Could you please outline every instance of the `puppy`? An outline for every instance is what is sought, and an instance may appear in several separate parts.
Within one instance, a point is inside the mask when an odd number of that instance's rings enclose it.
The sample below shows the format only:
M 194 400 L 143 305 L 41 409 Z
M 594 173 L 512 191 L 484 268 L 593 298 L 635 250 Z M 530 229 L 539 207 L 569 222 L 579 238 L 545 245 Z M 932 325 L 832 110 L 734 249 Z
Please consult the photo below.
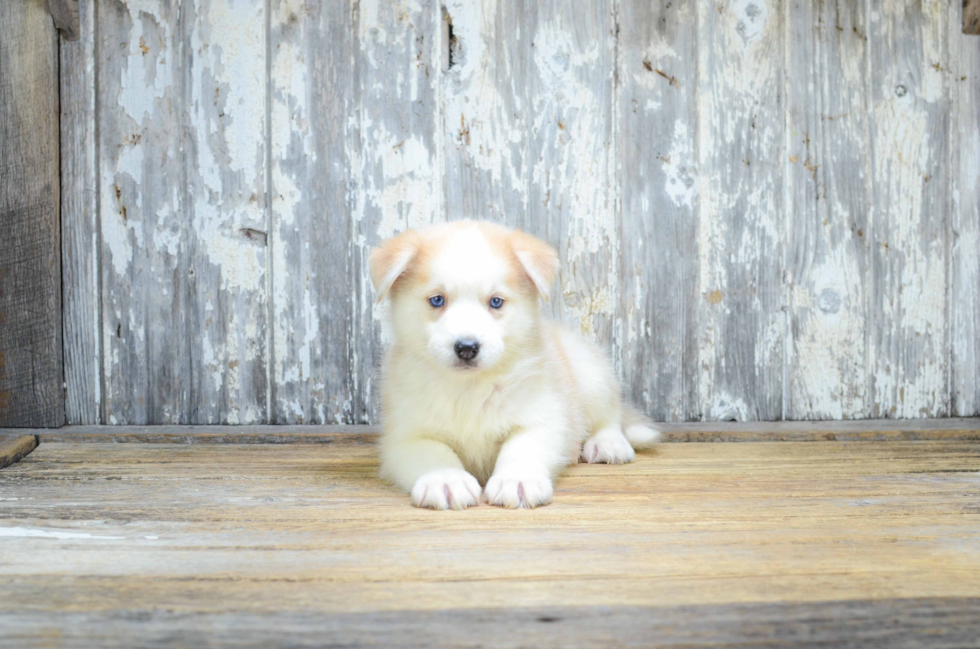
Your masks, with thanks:
M 372 252 L 369 265 L 379 301 L 390 293 L 394 342 L 385 363 L 383 379 L 383 431 L 380 447 L 382 476 L 410 493 L 415 506 L 437 509 L 461 509 L 479 504 L 482 494 L 491 505 L 530 508 L 551 502 L 554 477 L 580 457 L 588 463 L 631 463 L 635 450 L 658 441 L 660 435 L 650 422 L 625 405 L 611 364 L 591 341 L 540 316 L 539 297 L 547 300 L 558 270 L 558 255 L 548 244 L 523 232 L 484 222 L 461 221 L 408 231 L 386 241 Z

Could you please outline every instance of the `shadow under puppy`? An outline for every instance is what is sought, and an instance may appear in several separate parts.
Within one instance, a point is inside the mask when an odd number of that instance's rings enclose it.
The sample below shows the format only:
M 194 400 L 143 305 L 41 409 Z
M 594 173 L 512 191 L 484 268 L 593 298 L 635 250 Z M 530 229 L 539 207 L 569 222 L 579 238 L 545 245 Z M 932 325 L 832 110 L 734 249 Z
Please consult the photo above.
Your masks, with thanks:
M 382 475 L 410 493 L 416 507 L 463 509 L 480 503 L 482 493 L 488 503 L 508 507 L 535 507 L 552 501 L 554 477 L 579 458 L 592 463 L 624 463 L 634 460 L 634 450 L 658 441 L 660 436 L 652 424 L 625 404 L 613 368 L 594 343 L 540 315 L 539 297 L 547 299 L 558 270 L 558 255 L 548 244 L 523 232 L 484 222 L 460 221 L 405 232 L 382 243 L 370 256 L 371 274 L 380 301 L 390 293 L 394 341 L 385 363 L 383 379 L 383 430 L 380 447 Z

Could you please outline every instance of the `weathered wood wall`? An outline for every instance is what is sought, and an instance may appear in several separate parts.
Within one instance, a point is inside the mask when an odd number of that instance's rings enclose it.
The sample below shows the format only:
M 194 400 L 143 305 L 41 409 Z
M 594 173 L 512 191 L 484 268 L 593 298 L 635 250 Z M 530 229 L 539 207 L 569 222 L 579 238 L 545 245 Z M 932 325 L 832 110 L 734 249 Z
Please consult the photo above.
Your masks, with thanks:
M 384 305 L 377 306 L 364 264 L 369 247 L 406 227 L 472 215 L 522 227 L 557 245 L 564 261 L 553 310 L 561 319 L 595 336 L 614 358 L 632 398 L 658 419 L 681 420 L 971 416 L 980 413 L 980 41 L 962 34 L 960 0 L 839 2 L 795 0 L 672 1 L 380 0 L 317 2 L 298 0 L 102 0 L 82 3 L 82 40 L 62 46 L 67 407 L 71 423 L 364 423 L 378 420 L 377 369 L 384 343 Z
M 65 420 L 62 353 L 61 263 L 59 225 L 58 37 L 43 0 L 6 0 L 0 3 L 0 426 L 61 426 Z

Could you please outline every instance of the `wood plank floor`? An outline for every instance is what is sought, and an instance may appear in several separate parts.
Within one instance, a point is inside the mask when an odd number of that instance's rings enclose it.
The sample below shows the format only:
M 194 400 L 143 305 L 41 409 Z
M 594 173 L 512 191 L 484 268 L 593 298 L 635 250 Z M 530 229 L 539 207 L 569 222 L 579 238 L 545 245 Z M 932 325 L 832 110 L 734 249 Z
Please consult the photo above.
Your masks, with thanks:
M 43 443 L 19 463 L 0 471 L 0 646 L 56 647 L 201 646 L 451 646 L 455 647 L 632 646 L 980 646 L 980 442 L 967 440 L 664 445 L 624 467 L 576 465 L 558 482 L 554 504 L 533 511 L 507 511 L 484 505 L 461 513 L 412 509 L 406 496 L 379 481 L 372 436 L 355 435 L 326 444 L 255 444 Z

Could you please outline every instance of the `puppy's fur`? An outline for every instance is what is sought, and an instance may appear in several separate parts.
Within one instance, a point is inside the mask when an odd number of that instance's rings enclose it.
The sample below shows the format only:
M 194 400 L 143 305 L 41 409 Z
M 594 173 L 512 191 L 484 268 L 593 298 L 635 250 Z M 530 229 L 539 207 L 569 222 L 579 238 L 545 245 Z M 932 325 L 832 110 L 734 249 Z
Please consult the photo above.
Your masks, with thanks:
M 482 493 L 490 504 L 508 507 L 535 507 L 552 501 L 554 477 L 580 456 L 586 462 L 623 463 L 634 460 L 634 449 L 657 442 L 659 431 L 624 404 L 612 367 L 595 345 L 574 332 L 546 320 L 539 313 L 539 298 L 547 299 L 558 270 L 558 255 L 549 245 L 525 233 L 482 222 L 462 221 L 406 232 L 386 241 L 371 254 L 371 275 L 380 300 L 390 293 L 394 340 L 384 371 L 381 453 L 382 475 L 410 493 L 416 507 L 463 509 L 480 503 Z M 480 346 L 472 359 L 473 342 Z

